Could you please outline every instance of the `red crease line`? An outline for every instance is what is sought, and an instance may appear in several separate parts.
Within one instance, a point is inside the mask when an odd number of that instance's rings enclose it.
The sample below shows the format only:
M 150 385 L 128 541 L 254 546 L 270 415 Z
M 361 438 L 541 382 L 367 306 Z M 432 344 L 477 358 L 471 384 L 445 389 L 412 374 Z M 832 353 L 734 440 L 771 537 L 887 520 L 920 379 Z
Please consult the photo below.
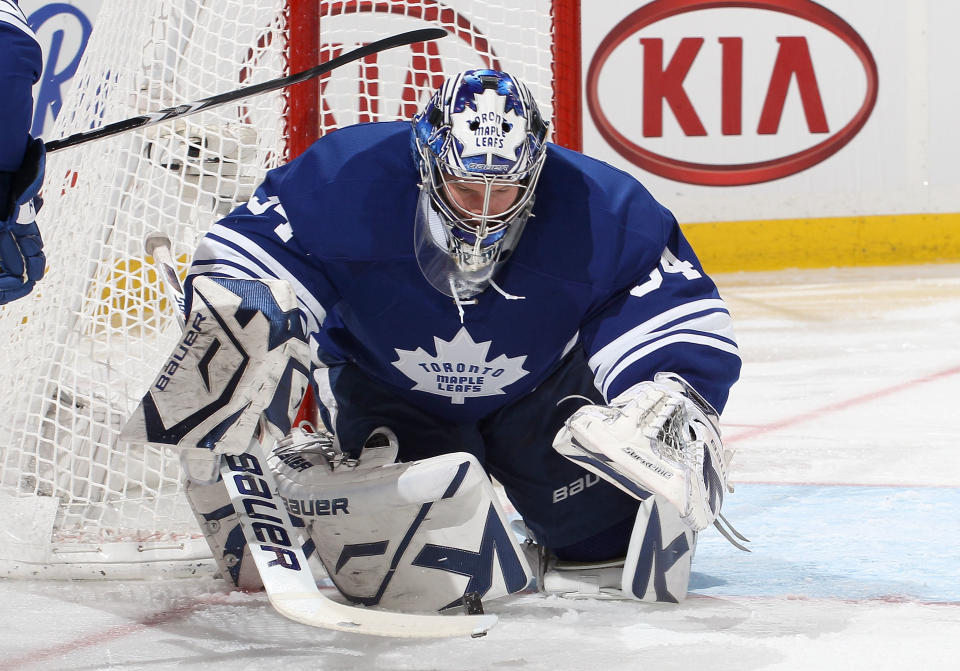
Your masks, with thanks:
M 805 422 L 830 413 L 836 412 L 925 384 L 958 374 L 960 370 L 960 365 L 951 368 L 924 376 L 907 382 L 898 384 L 832 404 L 788 418 L 762 425 L 750 430 L 735 434 L 724 439 L 725 443 L 734 443 L 747 440 Z
M 150 628 L 187 617 L 200 608 L 208 605 L 225 602 L 229 595 L 211 595 L 179 607 L 150 614 L 135 622 L 110 627 L 102 631 L 85 636 L 42 650 L 27 653 L 17 657 L 0 661 L 0 671 L 10 671 L 36 665 L 41 662 L 66 655 L 76 651 L 98 645 L 144 631 Z

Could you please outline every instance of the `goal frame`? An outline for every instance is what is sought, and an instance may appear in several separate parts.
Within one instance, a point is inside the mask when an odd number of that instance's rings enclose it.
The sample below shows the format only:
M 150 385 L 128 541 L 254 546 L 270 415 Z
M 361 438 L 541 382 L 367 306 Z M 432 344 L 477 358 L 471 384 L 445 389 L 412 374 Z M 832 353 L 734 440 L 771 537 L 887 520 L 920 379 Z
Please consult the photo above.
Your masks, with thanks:
M 552 0 L 551 27 L 553 38 L 553 97 L 552 142 L 576 151 L 582 151 L 582 103 L 581 0 Z M 317 64 L 321 34 L 321 0 L 288 0 L 290 15 L 292 19 L 287 52 L 288 74 L 308 69 Z M 304 152 L 318 136 L 310 130 L 320 127 L 320 80 L 314 79 L 290 88 L 288 94 L 292 104 L 288 120 L 288 159 L 295 158 Z
M 31 556 L 25 559 L 5 554 L 3 520 L 0 520 L 0 577 L 126 579 L 165 576 L 191 576 L 217 570 L 198 526 L 189 536 L 153 534 L 145 527 L 145 533 L 131 540 L 99 539 L 80 534 L 63 542 L 43 538 L 47 526 L 53 526 L 59 502 L 56 496 L 38 496 L 13 500 L 0 495 L 0 505 L 11 515 L 30 505 L 36 505 L 34 528 L 27 524 L 9 528 L 24 536 L 17 542 L 47 543 L 42 559 Z M 552 141 L 574 150 L 581 149 L 580 0 L 542 0 L 549 7 L 551 88 L 550 99 L 539 102 L 551 105 Z M 284 71 L 275 75 L 288 75 L 314 67 L 324 60 L 324 22 L 321 7 L 338 3 L 333 0 L 286 0 L 285 18 Z M 284 92 L 287 113 L 283 116 L 285 145 L 280 151 L 284 163 L 302 154 L 321 133 L 323 79 L 317 78 L 288 87 Z M 408 4 L 430 9 L 433 13 L 423 11 L 417 18 L 443 15 L 445 5 L 439 0 L 405 0 Z M 402 1 L 345 0 L 341 3 L 387 12 Z M 69 190 L 78 183 L 78 173 L 69 171 L 63 187 L 52 183 L 64 176 L 48 169 L 47 189 Z M 35 294 L 24 301 L 49 302 L 52 287 L 41 282 Z M 157 278 L 143 269 L 128 280 L 142 282 L 144 291 L 158 291 L 146 285 Z M 129 313 L 126 294 L 105 298 Z M 65 305 L 85 301 L 85 297 L 61 296 L 53 303 Z M 4 495 L 3 450 L 9 446 L 0 443 L 0 494 Z M 183 246 L 176 252 L 179 270 L 185 270 L 187 259 Z M 126 259 L 122 270 L 129 271 L 134 265 L 147 265 L 143 259 Z M 49 244 L 52 265 L 58 265 L 57 244 Z M 527 0 L 504 0 L 503 4 L 513 3 L 526 11 Z M 244 85 L 242 64 L 238 63 L 238 85 Z M 479 5 L 492 4 L 494 0 L 475 0 Z M 3 309 L 0 317 L 18 316 Z M 58 417 L 49 420 L 59 432 Z M 51 232 L 49 243 L 56 243 L 56 233 Z M 62 154 L 67 156 L 77 149 L 67 148 Z M 210 89 L 207 95 L 224 92 Z M 55 369 L 60 367 L 59 360 L 51 365 Z M 250 46 L 251 58 L 257 45 Z M 444 28 L 439 21 L 432 24 Z

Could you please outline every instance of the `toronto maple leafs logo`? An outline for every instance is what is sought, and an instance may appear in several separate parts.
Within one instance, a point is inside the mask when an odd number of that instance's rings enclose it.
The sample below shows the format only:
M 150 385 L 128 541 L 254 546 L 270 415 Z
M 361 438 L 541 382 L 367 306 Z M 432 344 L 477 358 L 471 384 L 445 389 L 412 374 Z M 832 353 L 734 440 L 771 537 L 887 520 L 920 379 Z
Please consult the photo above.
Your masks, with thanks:
M 395 349 L 399 359 L 392 364 L 416 383 L 413 389 L 451 398 L 451 404 L 463 404 L 466 398 L 504 394 L 503 388 L 529 374 L 523 367 L 526 356 L 512 358 L 503 355 L 487 361 L 491 341 L 476 343 L 465 328 L 461 329 L 450 342 L 434 337 L 436 356 L 431 355 L 422 348 L 411 351 Z
M 452 114 L 453 134 L 463 145 L 461 158 L 486 155 L 485 161 L 489 166 L 494 164 L 494 156 L 511 161 L 517 160 L 519 148 L 525 137 L 525 126 L 523 118 L 514 111 L 505 111 L 506 98 L 491 89 L 485 89 L 483 93 L 475 96 L 476 110 L 467 107 L 463 111 Z

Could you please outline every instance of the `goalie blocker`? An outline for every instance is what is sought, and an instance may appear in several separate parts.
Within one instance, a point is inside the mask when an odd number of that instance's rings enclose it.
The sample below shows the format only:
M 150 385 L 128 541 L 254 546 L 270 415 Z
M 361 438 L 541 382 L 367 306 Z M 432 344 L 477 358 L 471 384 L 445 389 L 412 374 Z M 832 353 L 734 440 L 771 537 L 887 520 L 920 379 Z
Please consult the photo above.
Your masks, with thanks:
M 193 305 L 180 340 L 121 434 L 121 439 L 136 442 L 179 446 L 182 465 L 190 480 L 209 483 L 216 479 L 220 454 L 237 455 L 245 452 L 263 416 L 270 432 L 277 440 L 288 433 L 309 381 L 309 353 L 293 291 L 284 280 L 241 280 L 200 276 L 193 283 Z

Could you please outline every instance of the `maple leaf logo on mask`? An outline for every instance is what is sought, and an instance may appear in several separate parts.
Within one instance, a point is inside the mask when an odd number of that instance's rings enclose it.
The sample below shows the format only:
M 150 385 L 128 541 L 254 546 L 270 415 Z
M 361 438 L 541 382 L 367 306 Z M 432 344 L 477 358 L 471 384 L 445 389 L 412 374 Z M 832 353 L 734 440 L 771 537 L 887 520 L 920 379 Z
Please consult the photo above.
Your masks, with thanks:
M 422 348 L 411 351 L 395 349 L 399 359 L 392 364 L 416 383 L 413 390 L 449 397 L 452 404 L 462 404 L 469 398 L 504 394 L 503 388 L 530 373 L 522 368 L 526 356 L 510 358 L 505 355 L 487 361 L 491 340 L 476 344 L 465 328 L 461 328 L 450 342 L 434 337 L 436 355 L 432 356 Z
M 513 162 L 517 160 L 520 146 L 525 139 L 525 128 L 524 119 L 514 111 L 505 112 L 506 98 L 491 89 L 485 89 L 482 94 L 474 96 L 476 111 L 468 107 L 461 111 L 451 115 L 453 135 L 463 144 L 461 158 L 466 158 L 486 155 L 485 162 L 489 165 L 495 165 L 494 156 Z

